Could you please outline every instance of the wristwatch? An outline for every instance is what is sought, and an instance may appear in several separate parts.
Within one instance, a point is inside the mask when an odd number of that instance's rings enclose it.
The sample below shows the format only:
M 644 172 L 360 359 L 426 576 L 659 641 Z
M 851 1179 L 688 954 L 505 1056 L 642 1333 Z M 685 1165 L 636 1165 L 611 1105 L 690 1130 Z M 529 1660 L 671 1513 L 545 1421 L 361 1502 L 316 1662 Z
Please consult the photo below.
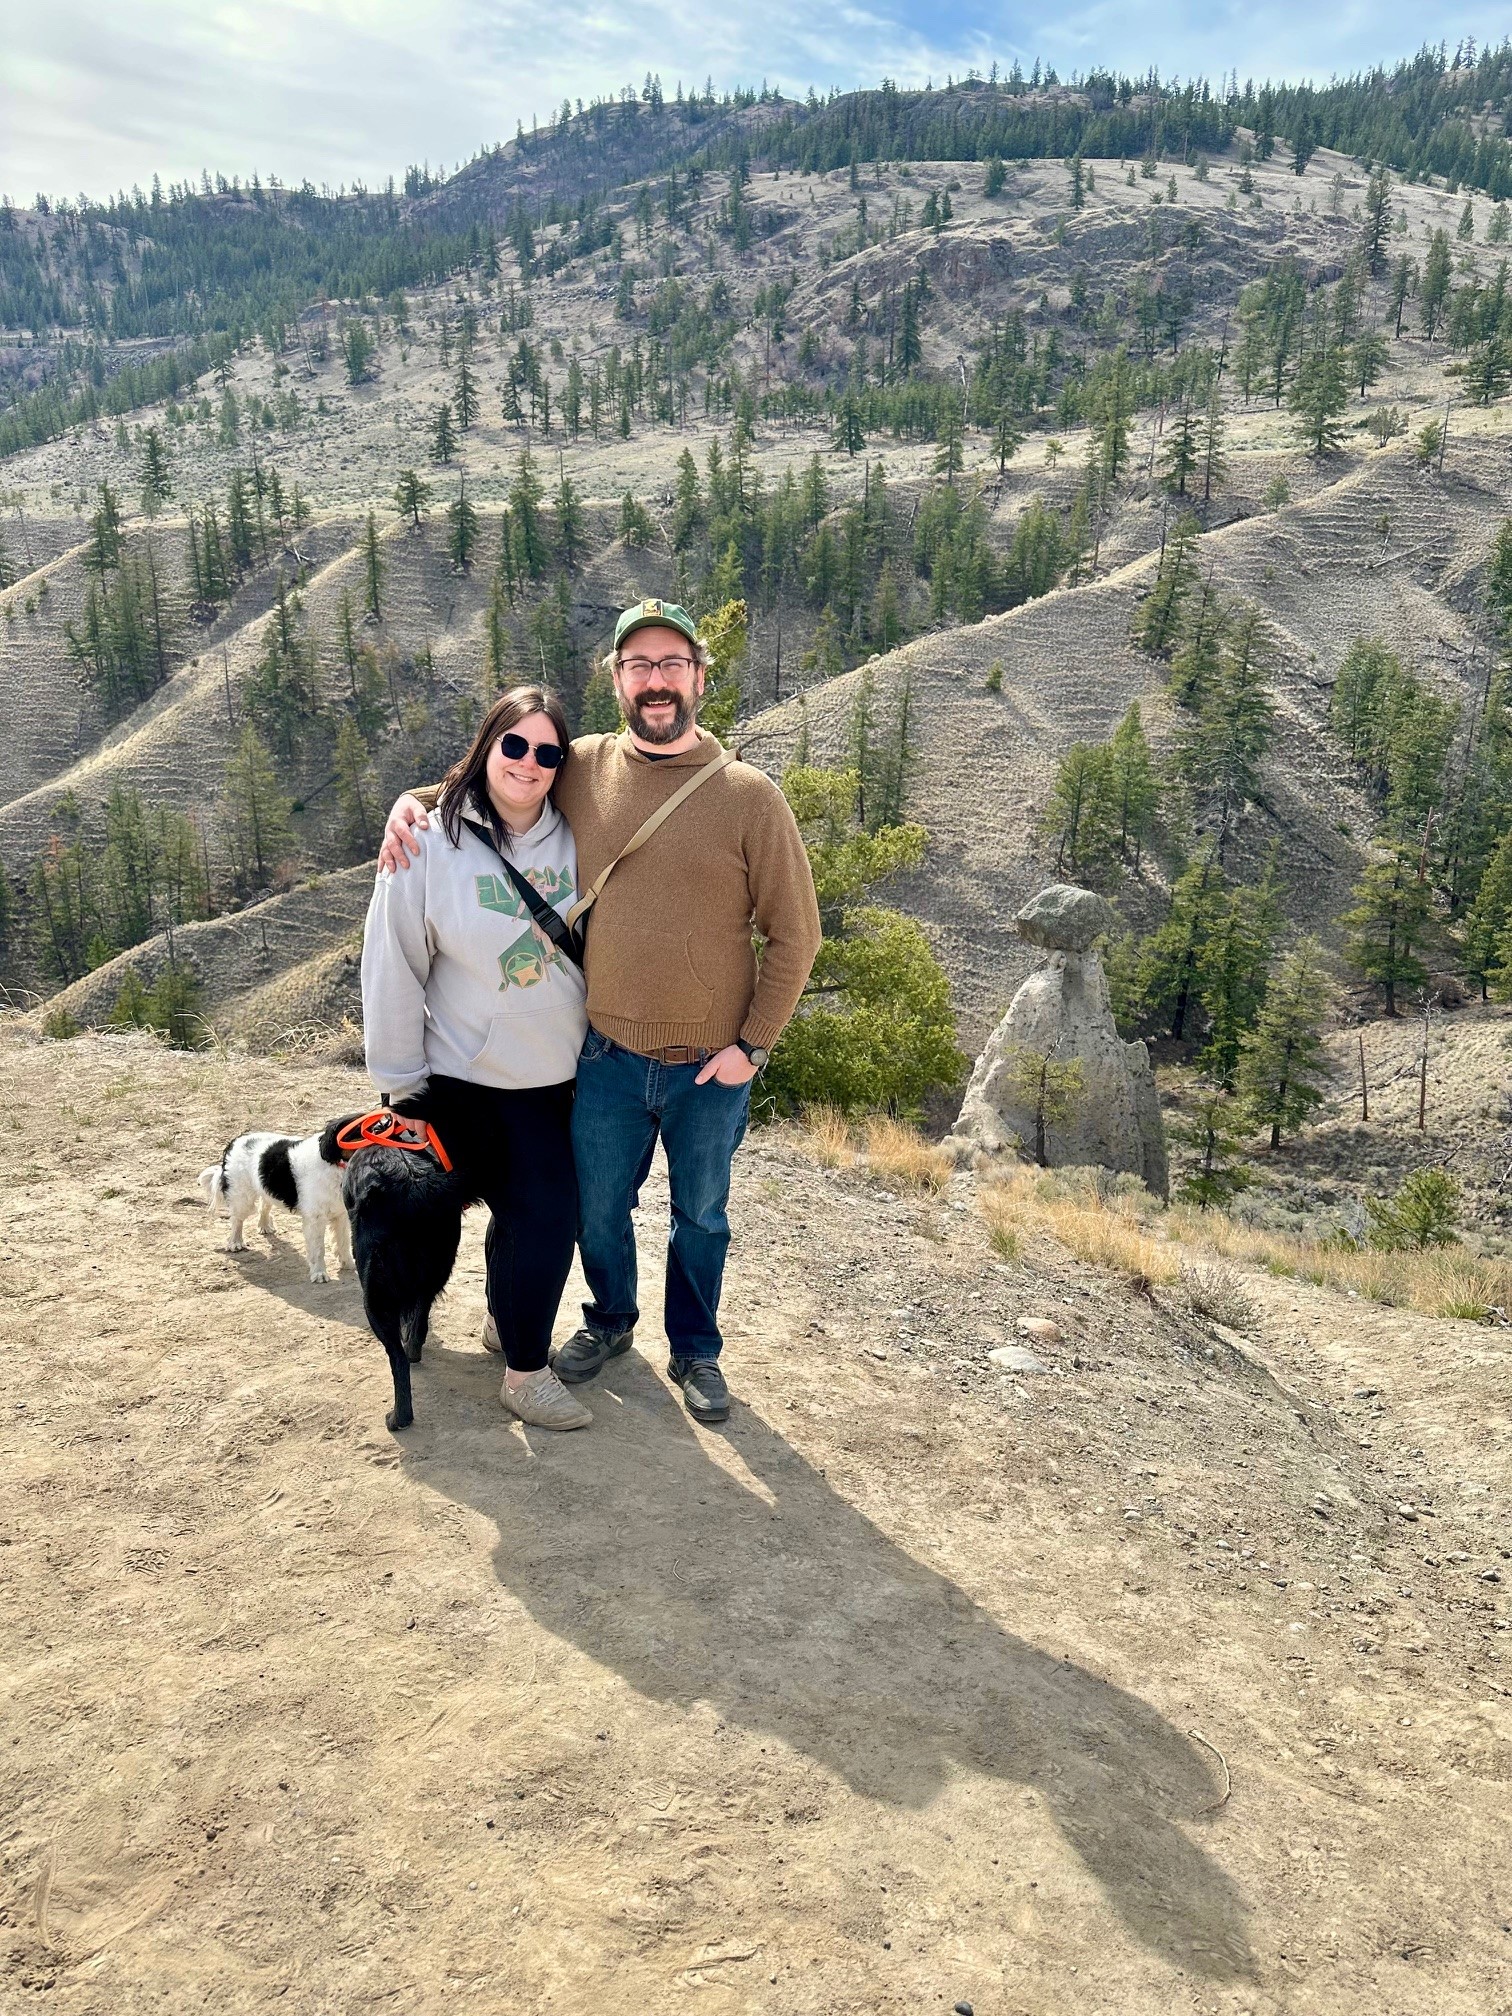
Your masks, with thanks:
M 749 1043 L 743 1039 L 737 1039 L 736 1045 L 753 1065 L 758 1072 L 765 1068 L 770 1058 L 769 1050 Z

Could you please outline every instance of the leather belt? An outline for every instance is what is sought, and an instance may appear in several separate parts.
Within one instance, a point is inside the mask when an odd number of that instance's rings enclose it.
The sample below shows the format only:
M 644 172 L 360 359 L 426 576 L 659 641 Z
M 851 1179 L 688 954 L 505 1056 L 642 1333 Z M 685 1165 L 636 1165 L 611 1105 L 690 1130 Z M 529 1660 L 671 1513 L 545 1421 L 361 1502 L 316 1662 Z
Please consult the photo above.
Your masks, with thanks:
M 704 1063 L 713 1053 L 706 1049 L 693 1046 L 673 1045 L 636 1054 L 660 1063 L 673 1066 Z

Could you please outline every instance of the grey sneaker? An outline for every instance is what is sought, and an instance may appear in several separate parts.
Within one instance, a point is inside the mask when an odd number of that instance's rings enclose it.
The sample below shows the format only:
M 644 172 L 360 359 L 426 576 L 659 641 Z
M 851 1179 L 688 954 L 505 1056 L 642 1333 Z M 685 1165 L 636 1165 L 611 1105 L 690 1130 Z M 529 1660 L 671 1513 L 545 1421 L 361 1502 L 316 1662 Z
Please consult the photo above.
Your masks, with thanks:
M 714 1359 L 670 1357 L 668 1365 L 668 1376 L 683 1389 L 686 1410 L 695 1422 L 710 1424 L 726 1421 L 730 1411 L 729 1390 L 719 1363 Z
M 533 1374 L 512 1391 L 506 1381 L 501 1388 L 501 1404 L 525 1423 L 546 1429 L 564 1431 L 586 1427 L 592 1420 L 591 1412 L 572 1396 L 548 1366 Z
M 600 1332 L 585 1324 L 570 1338 L 550 1353 L 548 1362 L 560 1380 L 567 1385 L 583 1383 L 595 1377 L 610 1360 L 627 1352 L 633 1341 L 633 1329 L 611 1333 Z
M 495 1354 L 502 1354 L 502 1341 L 493 1317 L 489 1312 L 485 1318 L 482 1334 L 482 1342 L 486 1351 Z

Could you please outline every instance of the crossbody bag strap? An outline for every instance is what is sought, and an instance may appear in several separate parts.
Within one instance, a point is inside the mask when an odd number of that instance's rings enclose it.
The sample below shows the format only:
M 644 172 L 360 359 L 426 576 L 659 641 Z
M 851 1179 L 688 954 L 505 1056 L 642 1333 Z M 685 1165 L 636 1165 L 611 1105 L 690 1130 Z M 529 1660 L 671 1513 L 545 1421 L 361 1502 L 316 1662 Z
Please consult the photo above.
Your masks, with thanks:
M 494 836 L 480 823 L 464 818 L 463 824 L 496 855 L 516 892 L 524 902 L 532 917 L 553 943 L 575 966 L 581 968 L 583 961 L 582 948 L 576 934 L 560 914 L 511 863 L 498 846 Z
M 567 923 L 574 931 L 598 899 L 614 870 L 621 862 L 644 845 L 679 806 L 712 777 L 739 759 L 737 750 L 727 749 L 702 766 L 662 805 L 636 831 L 620 852 L 600 873 L 585 893 L 567 912 Z

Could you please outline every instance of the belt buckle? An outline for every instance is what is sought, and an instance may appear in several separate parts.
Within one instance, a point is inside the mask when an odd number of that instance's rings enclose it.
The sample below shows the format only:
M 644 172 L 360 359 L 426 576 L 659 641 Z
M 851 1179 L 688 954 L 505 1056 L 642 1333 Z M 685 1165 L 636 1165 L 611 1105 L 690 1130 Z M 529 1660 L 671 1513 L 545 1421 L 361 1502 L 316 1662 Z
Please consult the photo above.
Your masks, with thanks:
M 686 1065 L 700 1061 L 701 1054 L 694 1046 L 681 1045 L 665 1046 L 660 1055 L 660 1061 L 669 1066 Z

